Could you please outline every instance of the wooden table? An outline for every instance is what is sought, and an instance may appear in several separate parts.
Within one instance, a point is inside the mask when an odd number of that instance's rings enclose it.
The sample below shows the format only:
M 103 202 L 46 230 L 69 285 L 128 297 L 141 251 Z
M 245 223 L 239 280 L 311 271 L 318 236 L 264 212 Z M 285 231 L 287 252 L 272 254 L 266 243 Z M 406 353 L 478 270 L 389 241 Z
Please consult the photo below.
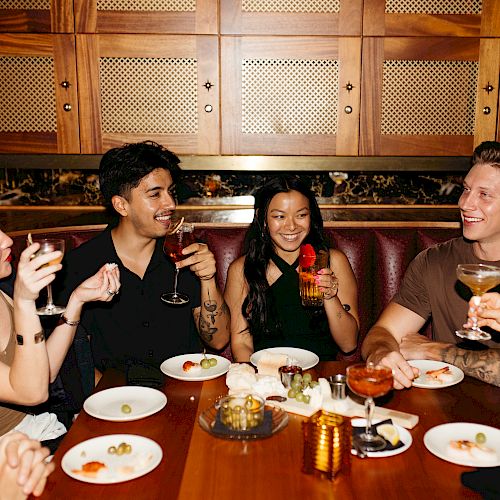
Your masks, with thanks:
M 288 427 L 268 439 L 242 442 L 218 439 L 205 432 L 198 424 L 198 414 L 213 404 L 217 396 L 226 393 L 225 377 L 203 382 L 184 382 L 168 378 L 164 390 L 169 402 L 162 411 L 147 418 L 131 422 L 109 422 L 93 418 L 82 411 L 55 455 L 56 470 L 50 477 L 42 499 L 50 499 L 171 499 L 275 499 L 360 499 L 365 498 L 402 499 L 423 498 L 434 499 L 481 498 L 460 483 L 460 473 L 474 469 L 449 463 L 436 457 L 426 450 L 422 440 L 425 432 L 432 427 L 447 422 L 474 422 L 500 427 L 500 389 L 468 377 L 458 385 L 438 390 L 413 389 L 393 392 L 383 406 L 420 415 L 420 422 L 411 432 L 414 444 L 404 453 L 387 458 L 363 459 L 352 457 L 350 470 L 331 481 L 302 473 L 302 417 L 290 413 Z M 137 434 L 151 438 L 161 445 L 164 455 L 162 462 L 154 471 L 138 479 L 114 485 L 96 485 L 84 483 L 66 476 L 60 467 L 61 457 L 73 446 L 91 437 L 115 433 Z M 318 365 L 312 372 L 314 376 L 327 376 L 345 372 L 345 363 L 329 362 Z M 107 372 L 98 386 L 98 390 L 123 384 L 124 378 L 116 372 Z

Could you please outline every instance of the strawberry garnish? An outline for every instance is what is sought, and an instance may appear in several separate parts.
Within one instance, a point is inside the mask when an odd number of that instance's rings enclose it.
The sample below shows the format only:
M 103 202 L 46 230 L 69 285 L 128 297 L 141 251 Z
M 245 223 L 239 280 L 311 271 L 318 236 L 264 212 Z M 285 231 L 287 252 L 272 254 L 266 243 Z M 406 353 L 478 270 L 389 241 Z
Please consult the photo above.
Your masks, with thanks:
M 299 265 L 304 268 L 309 267 L 315 264 L 316 258 L 316 252 L 311 244 L 305 244 L 300 246 L 300 250 Z

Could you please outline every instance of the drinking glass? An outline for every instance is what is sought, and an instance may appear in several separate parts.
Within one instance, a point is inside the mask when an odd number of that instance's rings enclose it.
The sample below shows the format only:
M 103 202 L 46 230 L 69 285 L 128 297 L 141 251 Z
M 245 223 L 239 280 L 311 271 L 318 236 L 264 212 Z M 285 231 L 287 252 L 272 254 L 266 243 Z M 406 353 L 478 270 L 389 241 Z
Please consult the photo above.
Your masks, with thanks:
M 495 266 L 480 264 L 459 264 L 456 271 L 458 279 L 468 287 L 472 292 L 474 296 L 480 297 L 489 290 L 500 284 L 500 268 Z M 468 328 L 463 328 L 455 332 L 458 337 L 474 340 L 487 340 L 491 339 L 491 335 L 478 327 L 477 315 L 472 316 L 472 327 Z
M 184 248 L 195 242 L 194 237 L 194 224 L 190 223 L 183 223 L 171 233 L 168 233 L 165 237 L 163 245 L 163 252 L 175 263 L 187 257 L 182 254 L 183 247 Z M 189 298 L 187 295 L 177 292 L 177 287 L 179 270 L 176 266 L 175 270 L 174 283 L 174 288 L 173 292 L 163 293 L 160 299 L 167 303 L 177 305 L 185 304 L 189 302 Z
M 375 405 L 373 398 L 382 396 L 388 393 L 391 389 L 393 385 L 393 374 L 390 368 L 372 363 L 356 364 L 347 368 L 347 383 L 350 389 L 356 394 L 365 398 L 365 406 L 366 422 L 365 431 L 354 438 L 358 440 L 358 444 L 362 451 L 367 452 L 377 451 L 383 449 L 386 445 L 385 439 L 373 432 L 372 425 L 372 418 Z
M 65 241 L 62 239 L 41 239 L 35 241 L 40 244 L 40 248 L 34 255 L 34 257 L 56 251 L 62 252 L 61 256 L 40 267 L 46 267 L 50 265 L 55 265 L 61 262 L 64 254 L 65 246 Z M 65 307 L 55 305 L 53 302 L 51 282 L 47 286 L 47 300 L 46 305 L 37 309 L 37 315 L 55 315 L 63 313 L 65 311 Z
M 315 279 L 319 270 L 328 267 L 329 255 L 325 250 L 320 250 L 313 260 L 312 258 L 309 266 L 305 264 L 309 264 L 308 259 L 301 259 L 302 264 L 299 267 L 299 288 L 302 305 L 308 307 L 319 307 L 323 306 L 323 293 L 320 291 Z

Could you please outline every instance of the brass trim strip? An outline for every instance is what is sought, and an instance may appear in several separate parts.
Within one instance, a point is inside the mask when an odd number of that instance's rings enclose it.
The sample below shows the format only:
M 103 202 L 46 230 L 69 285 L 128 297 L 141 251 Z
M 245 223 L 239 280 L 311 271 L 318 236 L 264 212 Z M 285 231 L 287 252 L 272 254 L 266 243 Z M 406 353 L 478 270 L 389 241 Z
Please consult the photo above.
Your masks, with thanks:
M 315 156 L 240 156 L 210 155 L 180 155 L 182 169 L 188 171 L 251 171 L 255 172 L 266 171 L 306 171 L 310 172 L 335 170 L 340 171 L 354 171 L 431 172 L 448 171 L 452 172 L 467 171 L 470 166 L 470 157 L 393 157 Z M 52 169 L 97 170 L 102 155 L 69 155 L 47 154 L 0 154 L 0 168 L 29 169 Z

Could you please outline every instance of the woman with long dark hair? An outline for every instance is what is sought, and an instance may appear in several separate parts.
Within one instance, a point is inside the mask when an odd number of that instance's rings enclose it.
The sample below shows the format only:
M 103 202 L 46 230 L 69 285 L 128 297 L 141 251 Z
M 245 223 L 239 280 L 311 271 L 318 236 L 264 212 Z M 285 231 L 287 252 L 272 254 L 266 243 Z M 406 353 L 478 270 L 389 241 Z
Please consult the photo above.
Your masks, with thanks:
M 323 360 L 335 359 L 338 351 L 349 352 L 355 349 L 359 327 L 357 307 L 357 284 L 347 257 L 341 251 L 329 247 L 324 235 L 321 214 L 313 192 L 297 178 L 289 175 L 273 178 L 260 188 L 255 197 L 255 214 L 245 238 L 244 255 L 233 262 L 229 268 L 225 293 L 225 299 L 231 311 L 231 345 L 234 358 L 239 362 L 248 361 L 253 352 L 270 347 L 282 346 L 303 348 L 314 352 Z M 329 266 L 319 271 L 318 284 L 324 298 L 323 307 L 313 308 L 302 306 L 299 291 L 298 261 L 302 244 L 311 244 L 317 254 L 321 249 L 329 253 Z

